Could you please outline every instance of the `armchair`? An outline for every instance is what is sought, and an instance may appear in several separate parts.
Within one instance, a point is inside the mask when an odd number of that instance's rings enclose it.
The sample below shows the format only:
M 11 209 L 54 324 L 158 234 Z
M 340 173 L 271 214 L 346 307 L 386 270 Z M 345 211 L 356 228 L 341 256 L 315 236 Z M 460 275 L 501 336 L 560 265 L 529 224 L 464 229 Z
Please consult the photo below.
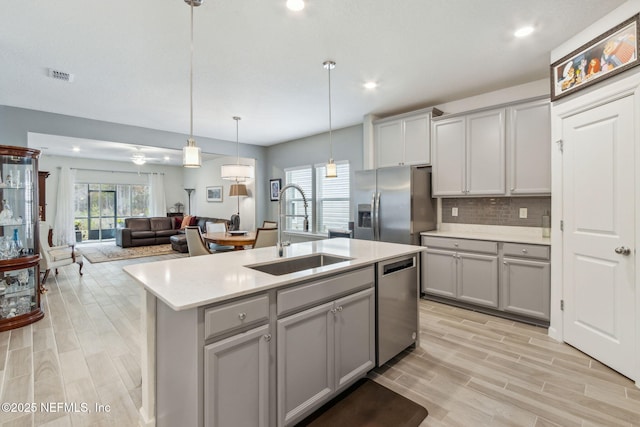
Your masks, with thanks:
M 39 242 L 41 259 L 40 264 L 41 271 L 44 271 L 44 276 L 42 280 L 42 286 L 46 281 L 51 269 L 54 268 L 57 276 L 59 267 L 76 263 L 79 265 L 79 272 L 82 277 L 83 259 L 81 252 L 75 249 L 73 245 L 50 246 L 48 240 L 48 235 L 50 227 L 47 222 L 40 222 L 39 231 Z

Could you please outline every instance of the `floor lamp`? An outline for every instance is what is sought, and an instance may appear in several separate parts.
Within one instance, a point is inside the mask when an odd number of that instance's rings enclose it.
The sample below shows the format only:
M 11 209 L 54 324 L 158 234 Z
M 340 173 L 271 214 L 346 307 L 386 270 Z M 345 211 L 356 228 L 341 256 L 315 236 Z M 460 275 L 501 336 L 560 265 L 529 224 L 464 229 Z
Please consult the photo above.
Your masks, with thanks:
M 229 196 L 237 196 L 237 212 L 238 222 L 237 227 L 239 227 L 239 200 L 241 196 L 248 196 L 247 188 L 245 184 L 241 184 L 237 182 L 236 183 L 231 185 L 230 187 Z
M 196 189 L 192 188 L 185 188 L 185 190 L 188 194 L 188 215 L 191 215 L 190 207 L 190 203 L 191 193 Z

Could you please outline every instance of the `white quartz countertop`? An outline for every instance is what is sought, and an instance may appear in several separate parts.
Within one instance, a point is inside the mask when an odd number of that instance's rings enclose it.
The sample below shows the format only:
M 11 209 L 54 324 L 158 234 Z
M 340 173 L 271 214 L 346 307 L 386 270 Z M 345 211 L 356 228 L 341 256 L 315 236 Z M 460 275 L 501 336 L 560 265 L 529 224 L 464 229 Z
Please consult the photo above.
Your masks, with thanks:
M 259 292 L 285 285 L 338 273 L 396 257 L 419 252 L 427 248 L 417 246 L 360 240 L 356 239 L 337 238 L 293 244 L 285 248 L 285 258 L 279 258 L 275 247 L 236 251 L 162 261 L 124 266 L 124 270 L 147 290 L 174 310 L 184 310 Z M 315 253 L 323 253 L 352 258 L 348 261 L 279 276 L 268 274 L 246 267 L 248 265 L 268 263 L 284 259 L 305 256 Z
M 491 226 L 485 226 L 466 224 L 443 224 L 440 230 L 427 231 L 420 234 L 423 236 L 428 236 L 492 241 L 520 243 L 544 245 L 551 245 L 551 238 L 542 238 L 542 229 L 534 227 Z

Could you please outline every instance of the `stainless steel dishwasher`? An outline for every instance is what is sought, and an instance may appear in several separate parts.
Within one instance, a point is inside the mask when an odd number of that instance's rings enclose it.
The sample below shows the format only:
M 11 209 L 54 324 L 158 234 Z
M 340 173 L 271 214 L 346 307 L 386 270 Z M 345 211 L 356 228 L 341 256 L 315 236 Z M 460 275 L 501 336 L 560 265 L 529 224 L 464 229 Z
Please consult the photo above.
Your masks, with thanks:
M 376 296 L 377 314 L 376 329 L 377 347 L 376 356 L 377 366 L 381 366 L 386 362 L 416 342 L 418 331 L 418 254 L 413 254 L 408 256 L 400 257 L 378 263 L 377 270 L 377 283 Z

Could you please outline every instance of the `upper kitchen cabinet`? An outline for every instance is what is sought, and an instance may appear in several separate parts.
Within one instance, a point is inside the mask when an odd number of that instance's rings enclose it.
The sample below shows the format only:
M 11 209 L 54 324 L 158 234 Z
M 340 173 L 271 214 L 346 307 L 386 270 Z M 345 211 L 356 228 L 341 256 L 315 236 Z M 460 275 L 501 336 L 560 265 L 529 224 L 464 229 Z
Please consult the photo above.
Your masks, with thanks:
M 382 167 L 402 165 L 425 164 L 431 164 L 430 130 L 431 126 L 431 118 L 442 114 L 439 110 L 432 108 L 427 108 L 409 113 L 385 118 L 374 122 L 374 132 L 376 156 L 376 167 Z
M 545 99 L 513 106 L 508 108 L 509 121 L 508 138 L 510 142 L 507 147 L 508 151 L 509 179 L 510 184 L 509 189 L 511 195 L 528 194 L 551 194 L 551 145 L 550 102 Z
M 550 126 L 549 101 L 545 99 L 454 115 L 434 120 L 432 126 L 433 148 L 433 176 L 434 196 L 447 197 L 474 196 L 500 196 L 542 194 L 550 194 Z
M 433 127 L 434 142 L 433 147 L 434 196 L 505 195 L 505 109 L 500 109 L 459 116 L 434 122 Z

